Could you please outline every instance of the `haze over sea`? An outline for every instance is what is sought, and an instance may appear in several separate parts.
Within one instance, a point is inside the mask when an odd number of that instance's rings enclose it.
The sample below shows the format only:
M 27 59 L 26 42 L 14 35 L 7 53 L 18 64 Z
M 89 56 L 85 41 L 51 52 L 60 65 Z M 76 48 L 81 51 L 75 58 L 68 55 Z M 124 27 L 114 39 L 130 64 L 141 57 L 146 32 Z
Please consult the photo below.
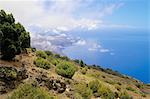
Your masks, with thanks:
M 145 83 L 150 83 L 150 73 L 149 54 L 150 56 L 149 49 L 149 36 L 148 31 L 144 30 L 95 30 L 97 31 L 92 31 L 89 33 L 81 33 L 78 31 L 76 31 L 76 35 L 82 36 L 84 38 L 93 41 L 93 40 L 101 43 L 105 46 L 103 47 L 110 49 L 111 52 L 105 53 L 101 53 L 98 51 L 88 51 L 86 50 L 86 46 L 81 46 L 79 47 L 75 46 L 69 47 L 64 50 L 64 53 L 74 59 L 82 59 L 88 64 L 94 64 L 99 65 L 105 68 L 111 68 L 114 70 L 116 70 L 124 74 L 130 75 L 130 76 L 138 79 L 144 82 Z

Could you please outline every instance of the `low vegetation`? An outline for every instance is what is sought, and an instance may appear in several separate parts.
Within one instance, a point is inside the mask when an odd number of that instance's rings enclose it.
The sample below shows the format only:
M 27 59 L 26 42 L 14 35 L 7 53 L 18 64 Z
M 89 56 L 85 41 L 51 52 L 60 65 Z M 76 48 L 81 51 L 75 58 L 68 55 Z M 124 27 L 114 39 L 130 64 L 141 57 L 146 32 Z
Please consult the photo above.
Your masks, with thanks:
M 38 57 L 34 62 L 34 64 L 38 67 L 45 69 L 50 69 L 51 65 L 48 61 L 42 58 Z
M 134 99 L 126 92 L 121 92 L 120 97 L 120 99 Z
M 99 86 L 98 92 L 98 96 L 99 96 L 103 99 L 115 99 L 115 95 L 114 94 L 109 88 L 104 85 L 103 84 L 100 88 Z
M 37 57 L 40 57 L 46 59 L 47 55 L 44 51 L 39 50 L 37 51 L 36 52 Z
M 76 92 L 81 95 L 83 99 L 90 99 L 92 95 L 92 90 L 88 87 L 86 83 L 78 83 L 80 84 L 76 84 L 74 87 Z
M 30 84 L 21 84 L 12 94 L 12 95 L 7 98 L 10 99 L 55 99 L 51 96 L 50 96 L 48 92 L 44 89 L 40 87 L 36 87 Z
M 57 74 L 58 74 L 64 77 L 71 78 L 72 78 L 72 77 L 74 74 L 76 70 L 76 68 L 74 64 L 67 62 L 66 63 L 65 61 L 60 63 L 56 66 L 56 70 Z
M 0 67 L 0 79 L 5 77 L 6 78 L 9 80 L 12 80 L 17 78 L 17 70 L 11 67 Z M 2 77 L 1 78 L 1 76 L 2 76 Z
M 89 87 L 93 92 L 94 93 L 98 92 L 100 86 L 101 87 L 102 86 L 98 80 L 93 80 L 95 81 L 91 81 L 88 86 L 89 86 Z

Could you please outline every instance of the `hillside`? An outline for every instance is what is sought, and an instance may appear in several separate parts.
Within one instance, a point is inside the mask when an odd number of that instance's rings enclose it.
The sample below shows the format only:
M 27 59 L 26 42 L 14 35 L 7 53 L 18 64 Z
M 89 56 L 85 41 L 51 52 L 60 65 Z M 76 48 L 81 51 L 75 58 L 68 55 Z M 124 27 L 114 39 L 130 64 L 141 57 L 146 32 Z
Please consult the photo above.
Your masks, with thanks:
M 74 60 L 70 59 L 66 56 L 62 56 L 58 54 L 49 51 L 35 50 L 37 49 L 30 46 L 30 33 L 26 31 L 24 27 L 19 23 L 15 23 L 15 19 L 14 19 L 12 14 L 7 14 L 2 9 L 0 12 L 0 70 L 0 99 L 150 99 L 150 85 L 141 82 L 128 76 L 119 73 L 110 69 L 105 69 L 99 66 L 93 65 L 92 66 L 88 65 L 81 60 Z
M 13 61 L 6 61 L 0 60 L 0 69 L 1 73 L 0 80 L 0 99 L 35 99 L 48 99 L 52 97 L 60 99 L 95 99 L 99 97 L 102 97 L 102 99 L 115 99 L 119 97 L 122 99 L 131 99 L 132 96 L 133 98 L 134 99 L 149 99 L 150 97 L 150 86 L 145 84 L 137 80 L 131 78 L 127 76 L 125 76 L 118 74 L 118 75 L 113 71 L 109 72 L 105 69 L 100 68 L 100 69 L 94 66 L 83 65 L 83 66 L 75 60 L 70 60 L 69 58 L 61 56 L 57 54 L 54 54 L 49 51 L 43 52 L 45 51 L 36 51 L 29 48 L 26 52 L 22 53 L 19 55 L 17 55 Z M 62 65 L 65 64 L 69 66 L 74 66 L 73 68 L 75 68 L 75 73 L 71 76 L 64 75 L 63 73 L 58 73 L 63 71 L 67 71 L 67 67 L 63 67 L 61 71 L 57 71 L 59 65 Z M 49 62 L 47 63 L 42 62 L 41 64 L 37 59 L 42 59 L 46 62 Z M 68 70 L 68 75 L 72 73 L 73 71 L 72 69 Z M 38 91 L 36 93 L 36 90 L 40 90 Z M 42 98 L 37 98 L 40 97 Z

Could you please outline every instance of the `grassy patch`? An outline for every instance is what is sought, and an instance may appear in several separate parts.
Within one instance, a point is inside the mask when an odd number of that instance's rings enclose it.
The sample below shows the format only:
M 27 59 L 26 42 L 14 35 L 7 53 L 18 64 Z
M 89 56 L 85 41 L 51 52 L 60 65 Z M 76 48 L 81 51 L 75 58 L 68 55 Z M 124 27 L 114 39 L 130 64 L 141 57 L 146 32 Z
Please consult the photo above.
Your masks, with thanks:
M 126 92 L 121 92 L 120 97 L 120 99 L 134 99 Z
M 92 95 L 92 90 L 88 87 L 86 83 L 78 83 L 80 84 L 76 84 L 74 87 L 76 92 L 80 94 L 82 97 L 82 99 L 90 99 Z
M 88 69 L 89 68 L 85 67 L 81 69 L 81 73 L 83 74 L 87 74 L 86 73 Z
M 16 79 L 17 78 L 17 70 L 15 68 L 12 68 L 12 67 L 0 67 L 0 75 L 1 75 L 0 78 L 1 78 L 1 76 L 2 76 L 2 79 L 4 77 L 8 79 Z M 3 75 L 3 76 L 2 75 Z
M 49 69 L 51 66 L 51 64 L 46 60 L 42 58 L 37 58 L 34 62 L 34 64 L 38 67 L 45 69 Z
M 73 63 L 62 61 L 64 62 L 59 63 L 56 67 L 56 70 L 57 74 L 61 75 L 61 76 L 69 78 L 73 78 L 72 77 L 76 71 L 76 68 L 74 64 Z
M 107 87 L 103 85 L 100 87 L 99 86 L 98 92 L 98 96 L 99 96 L 103 99 L 115 99 L 115 94 Z
M 37 51 L 36 52 L 36 56 L 39 57 L 46 59 L 47 55 L 44 51 L 39 50 Z
M 38 88 L 33 86 L 30 84 L 21 84 L 12 94 L 9 98 L 8 96 L 8 99 L 54 99 L 54 97 L 51 97 L 47 91 L 42 88 Z
M 50 56 L 48 56 L 47 60 L 51 63 L 56 66 L 59 62 L 59 60 Z
M 96 93 L 101 85 L 99 81 L 98 80 L 94 80 L 90 82 L 89 83 L 88 85 L 93 92 L 94 93 Z
M 135 93 L 138 93 L 137 90 L 136 90 L 131 87 L 127 87 L 126 89 Z

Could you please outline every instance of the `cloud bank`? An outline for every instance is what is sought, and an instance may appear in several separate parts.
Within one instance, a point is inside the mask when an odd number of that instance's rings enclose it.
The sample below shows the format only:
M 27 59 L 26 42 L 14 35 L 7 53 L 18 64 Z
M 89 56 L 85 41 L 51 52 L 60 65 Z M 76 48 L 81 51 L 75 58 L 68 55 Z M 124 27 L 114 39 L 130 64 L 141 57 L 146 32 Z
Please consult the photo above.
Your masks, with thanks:
M 98 28 L 100 28 L 101 25 L 105 24 L 102 19 L 102 17 L 105 17 L 106 15 L 110 15 L 116 10 L 123 6 L 123 3 L 117 2 L 107 2 L 103 0 L 1 0 L 0 3 L 0 9 L 4 9 L 8 12 L 14 13 L 13 14 L 17 20 L 18 21 L 24 24 L 27 28 L 31 26 L 32 25 L 36 25 L 40 26 L 44 29 L 52 29 L 65 28 L 66 32 L 67 31 L 75 29 L 85 29 L 90 30 Z
M 31 33 L 32 46 L 38 48 L 38 49 L 49 50 L 55 51 L 61 53 L 63 49 L 69 46 L 84 46 L 88 44 L 91 44 L 87 50 L 90 51 L 98 51 L 102 53 L 105 53 L 111 51 L 108 49 L 103 48 L 100 44 L 99 44 L 95 42 L 91 42 L 83 39 L 79 37 L 76 37 L 72 36 L 71 31 L 76 30 L 86 30 L 88 31 L 101 28 L 112 27 L 125 27 L 122 25 L 115 25 L 107 24 L 101 19 L 106 16 L 110 15 L 116 10 L 123 6 L 124 4 L 120 2 L 107 2 L 107 0 L 0 0 L 0 9 L 3 9 L 9 13 L 13 13 L 13 14 L 16 19 L 16 21 L 21 22 Z

